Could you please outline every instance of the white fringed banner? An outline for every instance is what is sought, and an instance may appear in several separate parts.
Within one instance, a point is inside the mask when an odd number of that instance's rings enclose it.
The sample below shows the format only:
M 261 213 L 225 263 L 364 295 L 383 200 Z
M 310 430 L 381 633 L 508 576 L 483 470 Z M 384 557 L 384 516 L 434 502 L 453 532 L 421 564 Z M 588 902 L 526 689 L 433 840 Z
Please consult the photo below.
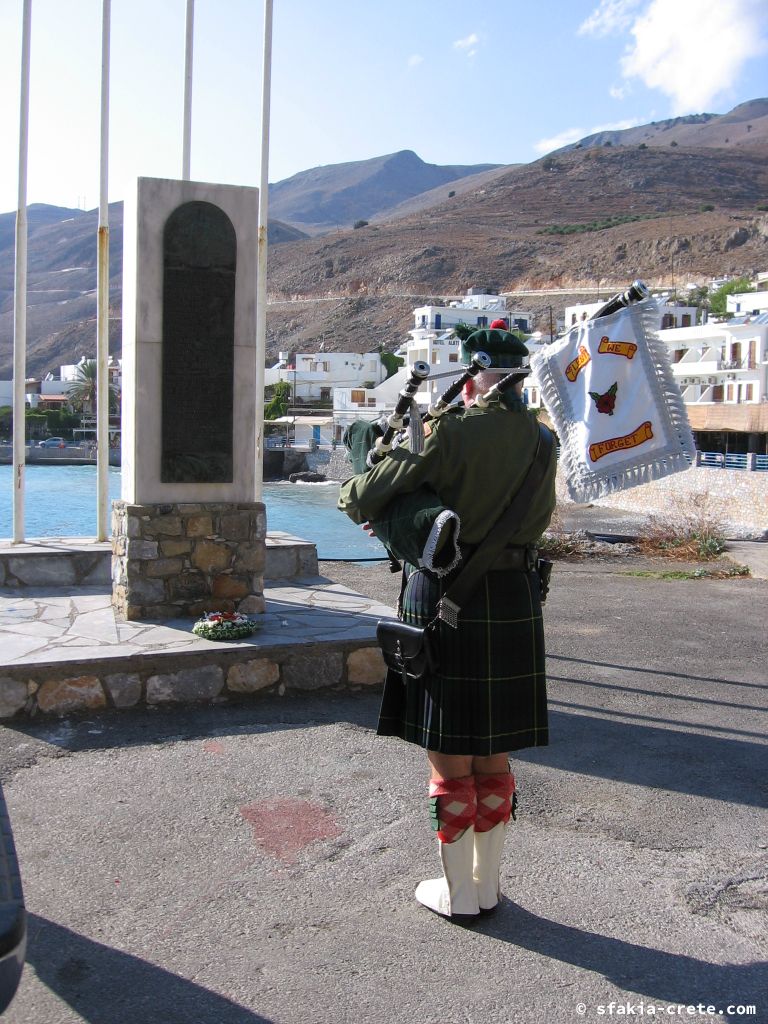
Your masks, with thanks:
M 586 321 L 531 358 L 531 366 L 541 388 L 542 399 L 561 442 L 561 461 L 572 500 L 584 502 L 689 468 L 696 452 L 682 396 L 672 373 L 667 348 L 654 331 L 658 308 L 654 299 L 648 299 L 596 320 Z

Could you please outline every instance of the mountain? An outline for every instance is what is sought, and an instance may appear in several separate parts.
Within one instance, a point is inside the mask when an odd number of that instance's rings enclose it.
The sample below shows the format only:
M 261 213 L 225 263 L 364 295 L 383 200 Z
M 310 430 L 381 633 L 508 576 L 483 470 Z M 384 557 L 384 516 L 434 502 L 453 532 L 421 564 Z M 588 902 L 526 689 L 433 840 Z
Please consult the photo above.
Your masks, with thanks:
M 762 129 L 768 100 L 755 100 L 724 115 L 701 115 L 644 127 L 678 144 L 611 143 L 567 147 L 530 164 L 488 169 L 441 183 L 365 219 L 371 223 L 269 246 L 267 333 L 268 355 L 323 345 L 329 350 L 368 351 L 380 345 L 392 350 L 412 325 L 413 307 L 464 293 L 470 286 L 519 294 L 548 288 L 556 294 L 522 294 L 511 301 L 549 322 L 549 309 L 558 314 L 569 301 L 617 290 L 638 276 L 654 287 L 680 288 L 690 281 L 705 284 L 714 276 L 751 274 L 768 269 L 768 147 Z M 28 373 L 42 373 L 95 352 L 95 212 L 30 208 L 30 285 L 28 319 Z M 0 216 L 0 378 L 10 378 L 12 365 L 13 214 Z M 121 206 L 112 206 L 110 350 L 120 349 Z M 344 167 L 340 180 L 352 189 L 351 166 L 370 183 L 373 160 Z M 709 131 L 700 144 L 683 145 L 681 132 Z M 392 156 L 380 158 L 378 170 L 391 165 Z M 395 167 L 408 167 L 409 155 Z
M 34 203 L 28 209 L 28 267 L 27 368 L 29 374 L 40 374 L 58 368 L 60 364 L 76 362 L 81 356 L 92 356 L 95 350 L 97 209 L 89 212 Z M 9 379 L 12 373 L 15 213 L 0 214 L 0 378 Z M 119 353 L 121 345 L 122 253 L 123 203 L 117 202 L 109 205 L 110 245 L 110 353 Z M 303 231 L 277 220 L 269 219 L 268 242 L 273 247 L 307 237 Z
M 438 187 L 465 177 L 493 169 L 499 165 L 485 164 L 470 166 L 441 166 L 425 163 L 412 151 L 407 150 L 367 160 L 312 168 L 270 186 L 269 193 L 270 212 L 275 216 L 311 234 L 352 226 L 356 221 L 381 215 L 404 201 Z
M 768 98 L 760 98 L 740 104 L 725 115 L 707 113 L 684 116 L 621 130 L 606 130 L 588 136 L 557 151 L 561 152 L 605 146 L 678 146 L 702 148 L 722 148 L 768 144 Z

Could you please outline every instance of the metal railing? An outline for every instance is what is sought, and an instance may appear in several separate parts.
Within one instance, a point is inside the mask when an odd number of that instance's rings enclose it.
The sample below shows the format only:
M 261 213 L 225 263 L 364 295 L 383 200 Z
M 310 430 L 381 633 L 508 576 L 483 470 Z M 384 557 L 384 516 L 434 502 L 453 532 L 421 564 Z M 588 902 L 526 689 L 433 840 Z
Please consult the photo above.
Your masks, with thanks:
M 707 452 L 696 452 L 696 465 L 703 468 L 719 468 L 748 471 L 768 471 L 768 455 L 749 453 L 729 453 Z

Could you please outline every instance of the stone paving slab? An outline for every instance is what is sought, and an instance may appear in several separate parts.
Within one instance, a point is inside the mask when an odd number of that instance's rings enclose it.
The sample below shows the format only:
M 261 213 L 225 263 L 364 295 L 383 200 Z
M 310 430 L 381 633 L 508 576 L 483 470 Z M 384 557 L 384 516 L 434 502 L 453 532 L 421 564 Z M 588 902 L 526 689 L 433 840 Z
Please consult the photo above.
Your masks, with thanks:
M 374 638 L 377 620 L 394 615 L 393 611 L 374 597 L 360 595 L 345 584 L 313 576 L 269 582 L 265 589 L 267 612 L 252 619 L 260 626 L 251 637 L 231 642 L 209 641 L 192 634 L 192 619 L 123 622 L 115 619 L 110 593 L 98 588 L 80 588 L 69 593 L 43 588 L 0 588 L 0 719 L 43 712 L 57 715 L 101 709 L 228 699 L 267 689 L 277 691 L 377 685 L 383 681 L 384 664 Z
M 332 583 L 320 576 L 266 584 L 267 613 L 253 618 L 261 626 L 253 636 L 234 642 L 215 642 L 199 638 L 191 632 L 192 619 L 173 619 L 154 622 L 116 622 L 109 594 L 98 588 L 85 588 L 65 594 L 39 588 L 0 589 L 0 669 L 13 666 L 124 657 L 145 654 L 246 650 L 255 651 L 274 646 L 305 645 L 332 640 L 347 641 L 374 639 L 377 619 L 392 616 L 392 609 L 345 586 Z

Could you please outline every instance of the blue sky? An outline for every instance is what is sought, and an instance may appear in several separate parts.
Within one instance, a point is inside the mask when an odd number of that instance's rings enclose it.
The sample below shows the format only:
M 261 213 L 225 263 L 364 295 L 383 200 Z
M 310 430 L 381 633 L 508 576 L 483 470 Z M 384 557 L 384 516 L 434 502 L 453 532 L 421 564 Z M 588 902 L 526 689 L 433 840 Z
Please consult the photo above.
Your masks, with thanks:
M 270 181 L 276 181 L 313 166 L 368 158 L 408 148 L 430 163 L 445 164 L 528 162 L 561 145 L 605 127 L 624 127 L 693 112 L 723 113 L 744 100 L 768 95 L 768 2 L 762 0 L 465 0 L 274 0 L 274 17 Z M 98 204 L 99 111 L 101 0 L 32 0 L 33 15 L 28 200 L 89 209 Z M 112 0 L 110 200 L 123 199 L 136 175 L 175 177 L 181 174 L 181 149 L 185 0 Z M 258 185 L 262 32 L 262 0 L 196 0 L 192 178 L 238 184 Z M 22 0 L 0 0 L 0 212 L 14 210 L 17 200 L 20 44 Z

